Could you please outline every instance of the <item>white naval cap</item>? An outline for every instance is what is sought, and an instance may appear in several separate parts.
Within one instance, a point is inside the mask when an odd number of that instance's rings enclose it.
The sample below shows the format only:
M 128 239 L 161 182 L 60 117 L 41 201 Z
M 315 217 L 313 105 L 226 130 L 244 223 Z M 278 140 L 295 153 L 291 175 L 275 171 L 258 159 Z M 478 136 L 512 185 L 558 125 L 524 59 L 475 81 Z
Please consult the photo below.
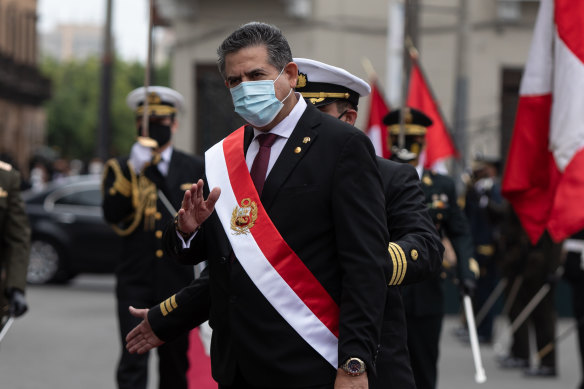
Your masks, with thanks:
M 310 101 L 316 106 L 326 105 L 336 100 L 343 99 L 347 100 L 356 107 L 360 97 L 369 95 L 371 89 L 368 83 L 344 69 L 311 59 L 303 58 L 294 58 L 293 60 L 298 66 L 299 76 L 296 91 L 300 92 L 304 98 Z
M 183 96 L 178 92 L 170 88 L 162 86 L 149 86 L 147 90 L 148 92 L 148 112 L 149 116 L 168 116 L 174 114 L 176 114 L 177 110 L 182 110 L 185 105 Z M 141 116 L 143 112 L 143 108 L 145 97 L 145 87 L 139 87 L 128 94 L 126 101 L 127 105 L 133 110 L 134 110 L 137 116 Z

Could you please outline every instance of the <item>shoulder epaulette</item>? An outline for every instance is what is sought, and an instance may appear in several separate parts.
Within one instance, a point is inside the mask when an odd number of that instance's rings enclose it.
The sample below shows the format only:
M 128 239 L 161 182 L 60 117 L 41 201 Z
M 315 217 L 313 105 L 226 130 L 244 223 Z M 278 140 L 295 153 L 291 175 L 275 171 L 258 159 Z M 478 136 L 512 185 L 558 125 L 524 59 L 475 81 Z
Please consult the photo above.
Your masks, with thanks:
M 132 185 L 129 179 L 125 177 L 123 173 L 120 165 L 117 159 L 113 158 L 106 162 L 103 173 L 103 179 L 107 175 L 109 168 L 113 171 L 115 176 L 115 180 L 113 184 L 109 189 L 109 195 L 115 195 L 117 192 L 126 197 L 130 197 L 132 193 Z

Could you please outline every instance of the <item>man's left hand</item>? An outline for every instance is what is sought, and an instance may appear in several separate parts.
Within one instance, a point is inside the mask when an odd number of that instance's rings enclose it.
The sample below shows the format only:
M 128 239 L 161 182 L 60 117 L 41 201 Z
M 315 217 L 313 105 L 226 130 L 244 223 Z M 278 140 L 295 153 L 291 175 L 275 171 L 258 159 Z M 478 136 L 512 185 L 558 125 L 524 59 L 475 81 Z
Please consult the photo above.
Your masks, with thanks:
M 143 354 L 165 343 L 155 335 L 149 323 L 147 315 L 149 310 L 147 309 L 137 309 L 130 306 L 128 311 L 135 317 L 143 319 L 141 323 L 131 330 L 126 337 L 126 348 L 130 354 L 131 353 Z
M 339 368 L 337 372 L 337 375 L 335 380 L 334 389 L 368 389 L 368 383 L 367 372 L 364 373 L 358 376 L 353 376 L 349 375 L 343 370 Z

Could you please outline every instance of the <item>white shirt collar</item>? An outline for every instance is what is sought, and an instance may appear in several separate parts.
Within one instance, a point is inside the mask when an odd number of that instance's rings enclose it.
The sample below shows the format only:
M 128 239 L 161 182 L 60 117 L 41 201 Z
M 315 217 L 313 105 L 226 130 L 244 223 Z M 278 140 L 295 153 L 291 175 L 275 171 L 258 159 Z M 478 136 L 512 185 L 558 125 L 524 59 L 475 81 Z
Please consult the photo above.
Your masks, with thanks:
M 170 162 L 172 156 L 173 150 L 173 146 L 171 145 L 161 152 L 161 161 L 159 162 L 157 167 L 163 176 L 167 176 L 168 174 Z

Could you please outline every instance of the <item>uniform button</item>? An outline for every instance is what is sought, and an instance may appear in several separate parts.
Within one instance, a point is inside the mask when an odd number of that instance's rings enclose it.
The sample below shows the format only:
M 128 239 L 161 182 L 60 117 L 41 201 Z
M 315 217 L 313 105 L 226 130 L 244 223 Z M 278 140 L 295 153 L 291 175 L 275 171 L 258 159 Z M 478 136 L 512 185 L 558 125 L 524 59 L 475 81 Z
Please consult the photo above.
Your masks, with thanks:
M 443 215 L 442 213 L 438 213 L 437 216 L 436 216 L 438 220 L 442 220 L 443 219 Z
M 156 212 L 155 217 L 156 220 L 160 220 L 161 218 L 162 217 L 160 212 Z
M 233 295 L 229 296 L 229 302 L 231 303 L 235 303 L 237 301 L 237 297 L 236 295 Z
M 412 251 L 411 249 L 411 254 L 410 254 L 412 259 L 415 261 L 418 259 L 418 254 L 417 250 L 413 249 Z
M 219 263 L 222 264 L 228 263 L 227 262 L 227 258 L 225 257 L 220 257 L 219 259 Z
M 156 256 L 159 258 L 163 257 L 163 250 L 159 250 L 161 249 L 157 250 L 156 251 Z
M 155 233 L 156 238 L 161 239 L 163 235 L 163 232 L 161 230 L 157 230 Z

